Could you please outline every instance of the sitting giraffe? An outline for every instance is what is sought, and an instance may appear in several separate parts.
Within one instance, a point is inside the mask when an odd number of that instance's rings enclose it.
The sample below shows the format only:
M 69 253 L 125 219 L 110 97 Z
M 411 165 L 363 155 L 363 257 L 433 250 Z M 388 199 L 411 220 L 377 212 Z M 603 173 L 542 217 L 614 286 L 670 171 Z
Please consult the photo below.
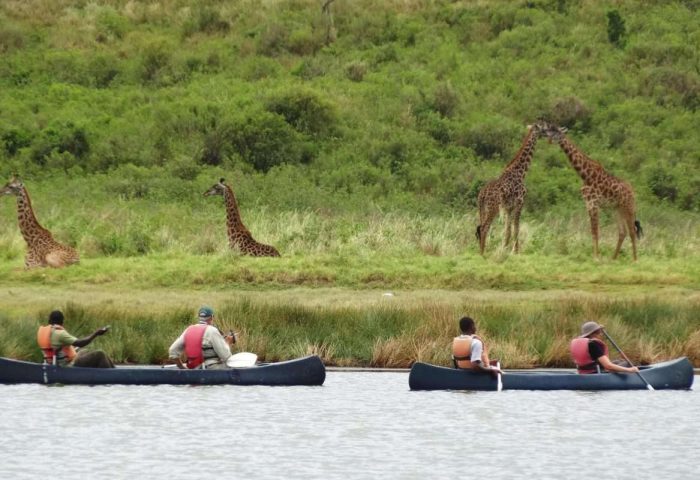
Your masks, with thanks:
M 612 208 L 617 212 L 618 234 L 618 240 L 613 259 L 617 258 L 626 235 L 629 234 L 632 245 L 633 260 L 637 261 L 636 240 L 642 236 L 641 223 L 635 218 L 635 204 L 634 191 L 628 183 L 606 172 L 602 165 L 596 161 L 591 159 L 578 149 L 565 135 L 567 129 L 553 125 L 549 125 L 544 133 L 551 142 L 557 142 L 568 158 L 571 164 L 583 181 L 581 191 L 590 220 L 593 243 L 593 254 L 595 258 L 599 258 L 599 208 Z
M 48 266 L 58 268 L 79 262 L 79 255 L 75 249 L 57 242 L 49 231 L 41 226 L 34 215 L 29 194 L 21 181 L 17 176 L 13 176 L 10 180 L 0 191 L 0 195 L 15 195 L 17 199 L 18 222 L 20 230 L 27 245 L 27 252 L 25 258 L 25 265 L 26 269 L 37 267 L 44 267 Z
M 219 182 L 214 185 L 204 193 L 204 196 L 219 195 L 223 195 L 225 203 L 227 218 L 227 230 L 230 247 L 234 249 L 238 248 L 242 254 L 259 257 L 263 256 L 280 257 L 279 253 L 274 247 L 257 242 L 241 220 L 240 214 L 236 199 L 231 187 L 225 184 L 225 180 L 222 177 Z
M 505 234 L 503 243 L 506 247 L 510 241 L 512 227 L 514 231 L 514 244 L 513 249 L 514 253 L 519 253 L 519 221 L 527 190 L 525 186 L 524 179 L 530 164 L 538 138 L 544 135 L 545 123 L 538 122 L 534 125 L 528 126 L 528 131 L 518 152 L 498 178 L 489 182 L 483 186 L 478 195 L 479 224 L 476 230 L 476 236 L 480 244 L 480 254 L 484 254 L 488 232 L 492 222 L 499 212 L 499 210 L 503 211 L 505 218 Z

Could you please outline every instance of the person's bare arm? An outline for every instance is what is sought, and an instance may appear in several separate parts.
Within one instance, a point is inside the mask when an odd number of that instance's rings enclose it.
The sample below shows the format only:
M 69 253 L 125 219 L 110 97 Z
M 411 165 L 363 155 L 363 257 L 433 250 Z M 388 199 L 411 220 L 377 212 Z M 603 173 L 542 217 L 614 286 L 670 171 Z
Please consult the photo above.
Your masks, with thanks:
M 95 331 L 90 335 L 84 338 L 78 339 L 73 342 L 73 346 L 78 348 L 86 346 L 89 344 L 98 336 L 104 335 L 109 330 L 108 326 L 99 329 Z
M 640 370 L 636 367 L 625 367 L 612 363 L 609 358 L 605 355 L 604 355 L 600 357 L 599 356 L 598 361 L 603 368 L 608 371 L 614 371 L 622 373 L 636 373 Z

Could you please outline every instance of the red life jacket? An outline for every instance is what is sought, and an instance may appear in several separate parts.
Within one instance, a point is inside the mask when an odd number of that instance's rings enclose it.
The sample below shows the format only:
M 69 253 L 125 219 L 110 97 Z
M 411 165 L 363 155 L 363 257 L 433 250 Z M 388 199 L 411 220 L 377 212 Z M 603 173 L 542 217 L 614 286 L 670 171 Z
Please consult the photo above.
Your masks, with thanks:
M 69 362 L 73 360 L 76 355 L 76 351 L 72 345 L 64 346 L 59 349 L 55 349 L 52 345 L 51 340 L 51 335 L 54 329 L 61 330 L 65 329 L 59 325 L 47 325 L 39 327 L 37 334 L 37 342 L 42 351 L 46 363 L 55 365 L 57 363 Z
M 202 344 L 204 334 L 208 325 L 204 324 L 196 324 L 187 328 L 184 339 L 185 345 L 185 351 L 187 358 L 187 367 L 191 369 L 196 368 L 204 362 L 204 358 Z
M 570 351 L 578 370 L 578 374 L 588 374 L 599 373 L 599 363 L 590 356 L 589 349 L 589 342 L 596 342 L 602 346 L 603 350 L 603 355 L 608 356 L 608 347 L 604 342 L 598 339 L 582 338 L 579 337 L 572 340 L 570 346 Z

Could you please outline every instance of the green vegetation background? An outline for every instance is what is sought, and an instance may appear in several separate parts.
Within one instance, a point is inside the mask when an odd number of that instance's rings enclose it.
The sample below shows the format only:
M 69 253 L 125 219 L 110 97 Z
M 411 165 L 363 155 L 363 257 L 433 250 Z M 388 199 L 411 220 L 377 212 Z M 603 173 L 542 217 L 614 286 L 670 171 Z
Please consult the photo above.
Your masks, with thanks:
M 272 289 L 291 286 L 396 289 L 570 289 L 657 294 L 660 288 L 696 294 L 700 285 L 700 117 L 700 1 L 480 1 L 476 2 L 335 0 L 324 13 L 321 1 L 157 1 L 7 0 L 0 3 L 0 184 L 15 171 L 24 178 L 40 222 L 81 253 L 82 265 L 62 270 L 22 271 L 24 244 L 16 226 L 14 200 L 0 198 L 0 282 L 5 286 L 101 285 L 105 288 Z M 630 182 L 637 193 L 639 218 L 646 231 L 637 265 L 630 262 L 628 240 L 619 261 L 609 261 L 617 234 L 612 217 L 603 217 L 602 261 L 593 262 L 587 217 L 579 195 L 580 181 L 557 146 L 540 142 L 526 180 L 528 192 L 522 223 L 522 255 L 515 257 L 500 247 L 501 228 L 493 229 L 486 259 L 479 256 L 474 234 L 477 221 L 476 198 L 481 185 L 497 175 L 518 149 L 527 126 L 540 116 L 570 128 L 570 138 L 610 172 Z M 203 192 L 221 176 L 236 190 L 244 221 L 258 240 L 277 246 L 282 259 L 248 259 L 227 251 L 222 200 L 201 197 Z M 700 329 L 697 315 L 679 313 L 691 333 Z M 2 301 L 6 311 L 18 310 L 8 293 Z M 679 312 L 692 311 L 679 295 Z

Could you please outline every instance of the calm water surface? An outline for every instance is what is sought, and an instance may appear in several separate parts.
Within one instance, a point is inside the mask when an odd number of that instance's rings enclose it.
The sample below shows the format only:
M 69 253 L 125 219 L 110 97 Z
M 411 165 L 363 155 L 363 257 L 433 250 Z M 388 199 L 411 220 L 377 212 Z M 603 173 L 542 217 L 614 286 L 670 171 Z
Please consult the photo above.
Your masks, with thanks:
M 243 387 L 229 386 L 189 387 L 159 386 L 49 387 L 37 385 L 0 386 L 0 479 L 42 479 L 55 476 L 74 479 L 131 478 L 267 478 L 378 479 L 470 478 L 503 479 L 519 478 L 560 479 L 592 477 L 622 479 L 700 479 L 700 378 L 695 378 L 696 391 L 574 392 L 410 392 L 407 373 L 328 372 L 324 387 Z

